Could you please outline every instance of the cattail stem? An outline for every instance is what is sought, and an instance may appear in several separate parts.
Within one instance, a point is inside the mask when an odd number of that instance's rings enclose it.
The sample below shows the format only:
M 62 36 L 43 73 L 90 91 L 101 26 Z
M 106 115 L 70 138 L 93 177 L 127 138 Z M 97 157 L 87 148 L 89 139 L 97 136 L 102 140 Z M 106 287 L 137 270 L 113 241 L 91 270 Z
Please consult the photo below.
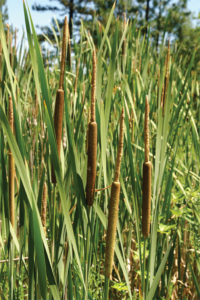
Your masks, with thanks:
M 46 217 L 47 201 L 47 186 L 46 182 L 44 182 L 43 191 L 42 197 L 41 210 L 41 219 L 43 227 L 45 234 L 46 236 Z
M 93 65 L 92 82 L 91 103 L 91 110 L 90 121 L 88 125 L 88 129 L 87 136 L 88 136 L 87 141 L 88 165 L 87 163 L 87 175 L 86 194 L 86 200 L 88 205 L 90 206 L 93 204 L 95 188 L 96 174 L 96 169 L 97 147 L 97 125 L 95 115 L 95 106 L 96 84 L 96 53 L 94 49 L 93 54 Z
M 93 122 L 97 121 L 96 120 L 95 115 L 95 103 L 96 87 L 96 52 L 94 49 L 93 54 L 93 66 L 92 81 L 92 85 L 91 102 L 91 117 L 90 121 Z
M 109 207 L 108 221 L 108 225 L 106 239 L 106 247 L 105 268 L 105 276 L 109 279 L 111 275 L 112 271 L 114 256 L 115 241 L 118 216 L 118 212 L 120 193 L 120 184 L 119 180 L 120 174 L 120 169 L 123 147 L 123 142 L 124 120 L 124 111 L 122 108 L 122 111 L 120 121 L 120 133 L 119 137 L 118 150 L 116 162 L 115 175 L 114 182 L 112 183 L 111 192 L 111 197 Z
M 116 162 L 115 171 L 114 181 L 117 182 L 119 181 L 120 171 L 121 162 L 123 150 L 123 143 L 124 127 L 124 109 L 122 109 L 122 111 L 120 121 L 120 129 L 119 140 L 117 156 Z
M 15 212 L 14 203 L 14 177 L 15 173 L 14 168 L 14 159 L 10 149 L 9 150 L 9 199 L 10 217 L 10 221 L 13 227 L 14 227 L 14 223 L 15 215 L 14 210 Z M 9 97 L 9 122 L 12 133 L 14 132 L 14 123 L 13 110 L 13 106 L 12 99 L 13 98 Z

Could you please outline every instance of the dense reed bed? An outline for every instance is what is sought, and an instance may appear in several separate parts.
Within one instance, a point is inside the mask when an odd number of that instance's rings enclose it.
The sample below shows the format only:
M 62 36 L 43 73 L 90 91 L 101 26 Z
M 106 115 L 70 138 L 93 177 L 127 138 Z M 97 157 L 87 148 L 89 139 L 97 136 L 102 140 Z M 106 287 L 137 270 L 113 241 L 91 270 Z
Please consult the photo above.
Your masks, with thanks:
M 23 50 L 23 40 L 16 43 L 9 38 L 0 18 L 0 214 L 0 298 L 5 299 L 195 299 L 200 298 L 200 226 L 200 154 L 199 75 L 195 70 L 192 58 L 180 57 L 179 48 L 175 43 L 169 44 L 164 38 L 157 49 L 150 35 L 144 37 L 135 22 L 123 18 L 115 20 L 113 8 L 105 28 L 94 20 L 95 37 L 91 36 L 82 23 L 80 29 L 80 41 L 70 40 L 67 25 L 57 40 L 55 55 L 42 54 L 31 17 L 24 3 L 24 12 L 29 49 Z M 54 118 L 59 92 L 63 104 L 59 111 L 62 121 Z M 61 52 L 66 58 L 67 64 L 66 69 L 60 62 Z M 121 118 L 121 134 L 119 128 L 122 107 L 124 111 Z M 11 105 L 13 105 L 13 118 L 11 118 Z M 111 198 L 115 204 L 112 212 Z M 52 169 L 55 179 L 52 184 Z M 112 242 L 108 231 L 112 232 Z

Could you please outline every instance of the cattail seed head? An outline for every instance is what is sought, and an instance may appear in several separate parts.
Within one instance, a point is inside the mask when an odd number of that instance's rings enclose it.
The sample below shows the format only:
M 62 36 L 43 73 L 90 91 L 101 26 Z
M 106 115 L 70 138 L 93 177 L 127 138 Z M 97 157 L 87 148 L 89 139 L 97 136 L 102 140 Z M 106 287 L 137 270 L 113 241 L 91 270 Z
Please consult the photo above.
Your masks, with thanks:
M 124 109 L 122 109 L 122 111 L 120 119 L 120 130 L 118 148 L 116 163 L 115 172 L 114 182 L 112 183 L 111 192 L 111 197 L 109 206 L 108 223 L 107 233 L 106 240 L 106 247 L 105 268 L 105 274 L 107 278 L 110 278 L 112 271 L 114 256 L 115 241 L 118 216 L 118 212 L 120 193 L 120 184 L 119 180 L 120 174 L 120 168 L 123 149 L 123 145 L 124 125 Z
M 112 183 L 111 192 L 111 198 L 109 206 L 108 225 L 106 239 L 106 246 L 105 267 L 105 274 L 107 278 L 110 278 L 112 271 L 114 256 L 115 241 L 116 237 L 116 232 L 118 217 L 118 212 L 120 193 L 120 183 L 115 181 Z
M 62 125 L 63 119 L 64 101 L 64 92 L 62 89 L 58 89 L 57 91 L 56 100 L 55 113 L 54 118 L 54 122 L 56 137 L 57 144 L 58 150 L 58 154 L 60 158 L 61 139 L 62 137 Z
M 59 85 L 59 89 L 63 89 L 64 79 L 65 67 L 66 51 L 67 35 L 67 29 L 68 25 L 67 21 L 67 17 L 65 17 L 63 31 L 63 40 L 62 45 L 61 62 L 60 79 Z
M 91 103 L 91 110 L 90 121 L 88 126 L 87 139 L 88 164 L 87 165 L 87 174 L 86 195 L 86 200 L 88 205 L 90 206 L 93 204 L 95 188 L 96 173 L 96 169 L 97 147 L 97 126 L 95 114 L 95 105 L 96 83 L 96 53 L 94 49 L 93 54 L 93 65 L 92 82 Z
M 148 237 L 150 230 L 150 223 L 151 205 L 151 173 L 152 165 L 150 161 L 143 163 L 143 193 L 142 212 L 142 231 L 143 235 L 145 238 Z
M 95 188 L 96 173 L 96 169 L 97 149 L 97 123 L 95 122 L 90 122 L 88 128 L 88 155 L 87 174 L 86 194 L 86 200 L 88 205 L 90 206 L 93 204 Z
M 54 117 L 54 125 L 56 138 L 58 153 L 59 159 L 60 157 L 61 144 L 62 136 L 62 127 L 63 119 L 64 101 L 64 92 L 62 89 L 58 89 L 57 91 L 56 98 L 55 110 Z M 53 167 L 52 165 L 52 183 L 56 183 L 56 179 Z

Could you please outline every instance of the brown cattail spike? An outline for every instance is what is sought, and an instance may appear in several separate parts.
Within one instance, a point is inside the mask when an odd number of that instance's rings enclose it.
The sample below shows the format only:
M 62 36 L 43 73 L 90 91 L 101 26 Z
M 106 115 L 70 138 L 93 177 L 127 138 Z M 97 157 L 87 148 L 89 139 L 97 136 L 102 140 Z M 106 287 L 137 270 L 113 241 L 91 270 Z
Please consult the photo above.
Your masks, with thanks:
M 64 92 L 62 89 L 58 89 L 57 92 L 56 99 L 56 103 L 54 117 L 54 126 L 55 130 L 56 138 L 58 153 L 59 159 L 60 157 L 61 142 L 62 136 L 62 127 L 63 119 L 64 101 Z M 56 183 L 56 179 L 53 168 L 52 169 L 52 183 Z
M 123 149 L 123 145 L 124 123 L 124 109 L 122 109 L 122 111 L 120 119 L 120 130 L 118 147 L 117 160 L 116 158 L 115 176 L 113 184 L 112 182 L 111 193 L 111 198 L 109 206 L 108 224 L 106 240 L 106 247 L 105 268 L 105 274 L 108 279 L 110 278 L 112 271 L 113 262 L 114 258 L 114 250 L 115 246 L 116 232 L 118 216 L 118 212 L 120 193 L 120 184 L 119 180 L 120 174 L 120 168 Z
M 144 130 L 145 150 L 145 161 L 143 165 L 143 193 L 142 214 L 142 230 L 144 238 L 148 237 L 150 230 L 150 220 L 151 200 L 151 170 L 152 166 L 150 161 L 149 160 L 149 107 L 148 98 L 146 95 L 145 108 L 145 121 Z
M 43 191 L 42 199 L 41 208 L 41 219 L 45 234 L 46 236 L 46 217 L 47 201 L 47 186 L 46 182 L 44 182 Z
M 105 267 L 105 274 L 107 278 L 110 278 L 112 271 L 114 256 L 115 241 L 116 237 L 116 232 L 118 216 L 118 212 L 120 193 L 120 183 L 115 181 L 112 183 L 111 194 L 111 198 L 109 206 L 108 225 L 106 239 L 106 246 Z
M 96 173 L 96 169 L 97 147 L 97 126 L 95 114 L 95 105 L 96 83 L 96 53 L 94 49 L 93 54 L 93 65 L 92 82 L 91 103 L 91 110 L 90 121 L 88 125 L 88 129 L 87 136 L 88 136 L 87 141 L 88 162 L 87 169 L 87 175 L 86 194 L 86 200 L 88 205 L 90 206 L 93 204 L 95 188 Z
M 91 122 L 95 122 L 96 121 L 95 114 L 95 104 L 96 88 L 96 52 L 94 49 L 93 54 L 93 67 L 92 80 L 92 84 L 91 101 L 91 118 L 90 120 Z
M 97 123 L 95 122 L 90 122 L 88 128 L 88 156 L 87 175 L 86 194 L 87 205 L 88 204 L 90 207 L 93 203 L 95 189 L 96 171 L 97 146 Z
M 146 162 L 144 162 L 143 167 L 143 194 L 142 213 L 142 231 L 143 235 L 145 238 L 148 237 L 150 230 L 150 222 L 151 204 L 151 173 L 152 165 L 150 161 Z
M 14 161 L 13 156 L 11 152 L 11 150 L 9 150 L 9 199 L 10 217 L 10 221 L 13 227 L 14 227 L 14 210 L 15 212 L 14 205 L 14 173 L 15 175 L 14 166 Z M 11 131 L 14 132 L 14 123 L 13 110 L 13 106 L 12 99 L 13 98 L 9 97 L 9 122 Z
M 57 144 L 58 150 L 58 154 L 60 158 L 61 141 L 62 135 L 62 125 L 63 119 L 64 101 L 64 92 L 62 89 L 58 89 L 57 91 L 56 100 L 55 113 L 54 118 L 54 122 L 56 137 Z
M 148 162 L 149 160 L 149 107 L 148 98 L 146 95 L 145 108 L 145 117 L 144 134 L 145 150 L 145 162 Z
M 63 36 L 62 49 L 61 60 L 61 64 L 60 77 L 59 88 L 62 89 L 63 89 L 64 77 L 65 67 L 66 51 L 67 35 L 67 29 L 68 25 L 67 21 L 67 17 L 66 16 L 64 21 Z
M 120 120 L 120 129 L 119 140 L 117 156 L 115 168 L 115 173 L 114 180 L 115 182 L 119 182 L 120 170 L 122 156 L 123 150 L 123 144 L 124 128 L 124 110 L 122 107 L 122 110 Z

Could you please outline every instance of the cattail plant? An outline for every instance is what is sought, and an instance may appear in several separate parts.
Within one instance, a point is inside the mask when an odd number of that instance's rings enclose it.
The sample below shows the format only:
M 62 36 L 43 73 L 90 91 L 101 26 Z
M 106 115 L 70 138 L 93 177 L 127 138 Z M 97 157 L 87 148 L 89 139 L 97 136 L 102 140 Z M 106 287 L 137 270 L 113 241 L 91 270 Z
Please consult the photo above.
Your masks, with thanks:
M 151 203 L 151 172 L 152 166 L 150 161 L 149 160 L 149 107 L 148 98 L 146 95 L 145 108 L 145 119 L 144 130 L 145 150 L 145 161 L 143 165 L 143 192 L 142 213 L 142 231 L 144 238 L 148 237 L 150 230 L 150 223 Z
M 67 21 L 67 17 L 65 17 L 63 32 L 62 55 L 61 53 L 61 68 L 60 72 L 59 89 L 57 90 L 56 99 L 55 109 L 54 118 L 54 125 L 56 137 L 57 147 L 58 151 L 58 155 L 60 158 L 61 141 L 62 137 L 62 126 L 63 120 L 64 100 L 64 92 L 63 88 L 64 84 L 65 62 L 66 54 L 67 26 L 68 26 Z M 52 168 L 52 183 L 56 183 L 56 179 L 53 167 Z
M 95 114 L 95 105 L 96 83 L 96 53 L 94 49 L 93 54 L 93 65 L 92 82 L 91 103 L 91 108 L 90 121 L 88 125 L 87 151 L 88 157 L 87 170 L 87 174 L 86 195 L 86 199 L 88 206 L 92 206 L 94 198 L 95 187 L 96 171 L 97 146 L 97 126 Z
M 118 216 L 118 212 L 120 193 L 120 184 L 119 180 L 120 174 L 120 169 L 123 150 L 123 146 L 124 124 L 124 111 L 122 108 L 122 111 L 120 121 L 120 129 L 119 140 L 117 156 L 115 168 L 115 174 L 111 189 L 111 197 L 109 206 L 108 223 L 106 239 L 106 243 L 105 266 L 105 275 L 106 279 L 105 294 L 108 294 L 108 290 L 109 280 L 111 276 L 112 272 L 113 263 L 114 257 L 114 250 L 115 246 L 116 232 Z
M 14 165 L 14 159 L 11 151 L 9 148 L 9 201 L 10 217 L 10 221 L 13 227 L 14 227 L 15 214 L 14 201 L 14 178 L 15 174 Z M 9 108 L 8 115 L 11 132 L 14 133 L 14 123 L 13 110 L 13 106 L 12 99 L 13 98 L 9 97 Z
M 42 199 L 41 206 L 41 219 L 43 227 L 43 228 L 46 236 L 46 218 L 47 202 L 47 186 L 46 182 L 44 182 L 43 189 Z

